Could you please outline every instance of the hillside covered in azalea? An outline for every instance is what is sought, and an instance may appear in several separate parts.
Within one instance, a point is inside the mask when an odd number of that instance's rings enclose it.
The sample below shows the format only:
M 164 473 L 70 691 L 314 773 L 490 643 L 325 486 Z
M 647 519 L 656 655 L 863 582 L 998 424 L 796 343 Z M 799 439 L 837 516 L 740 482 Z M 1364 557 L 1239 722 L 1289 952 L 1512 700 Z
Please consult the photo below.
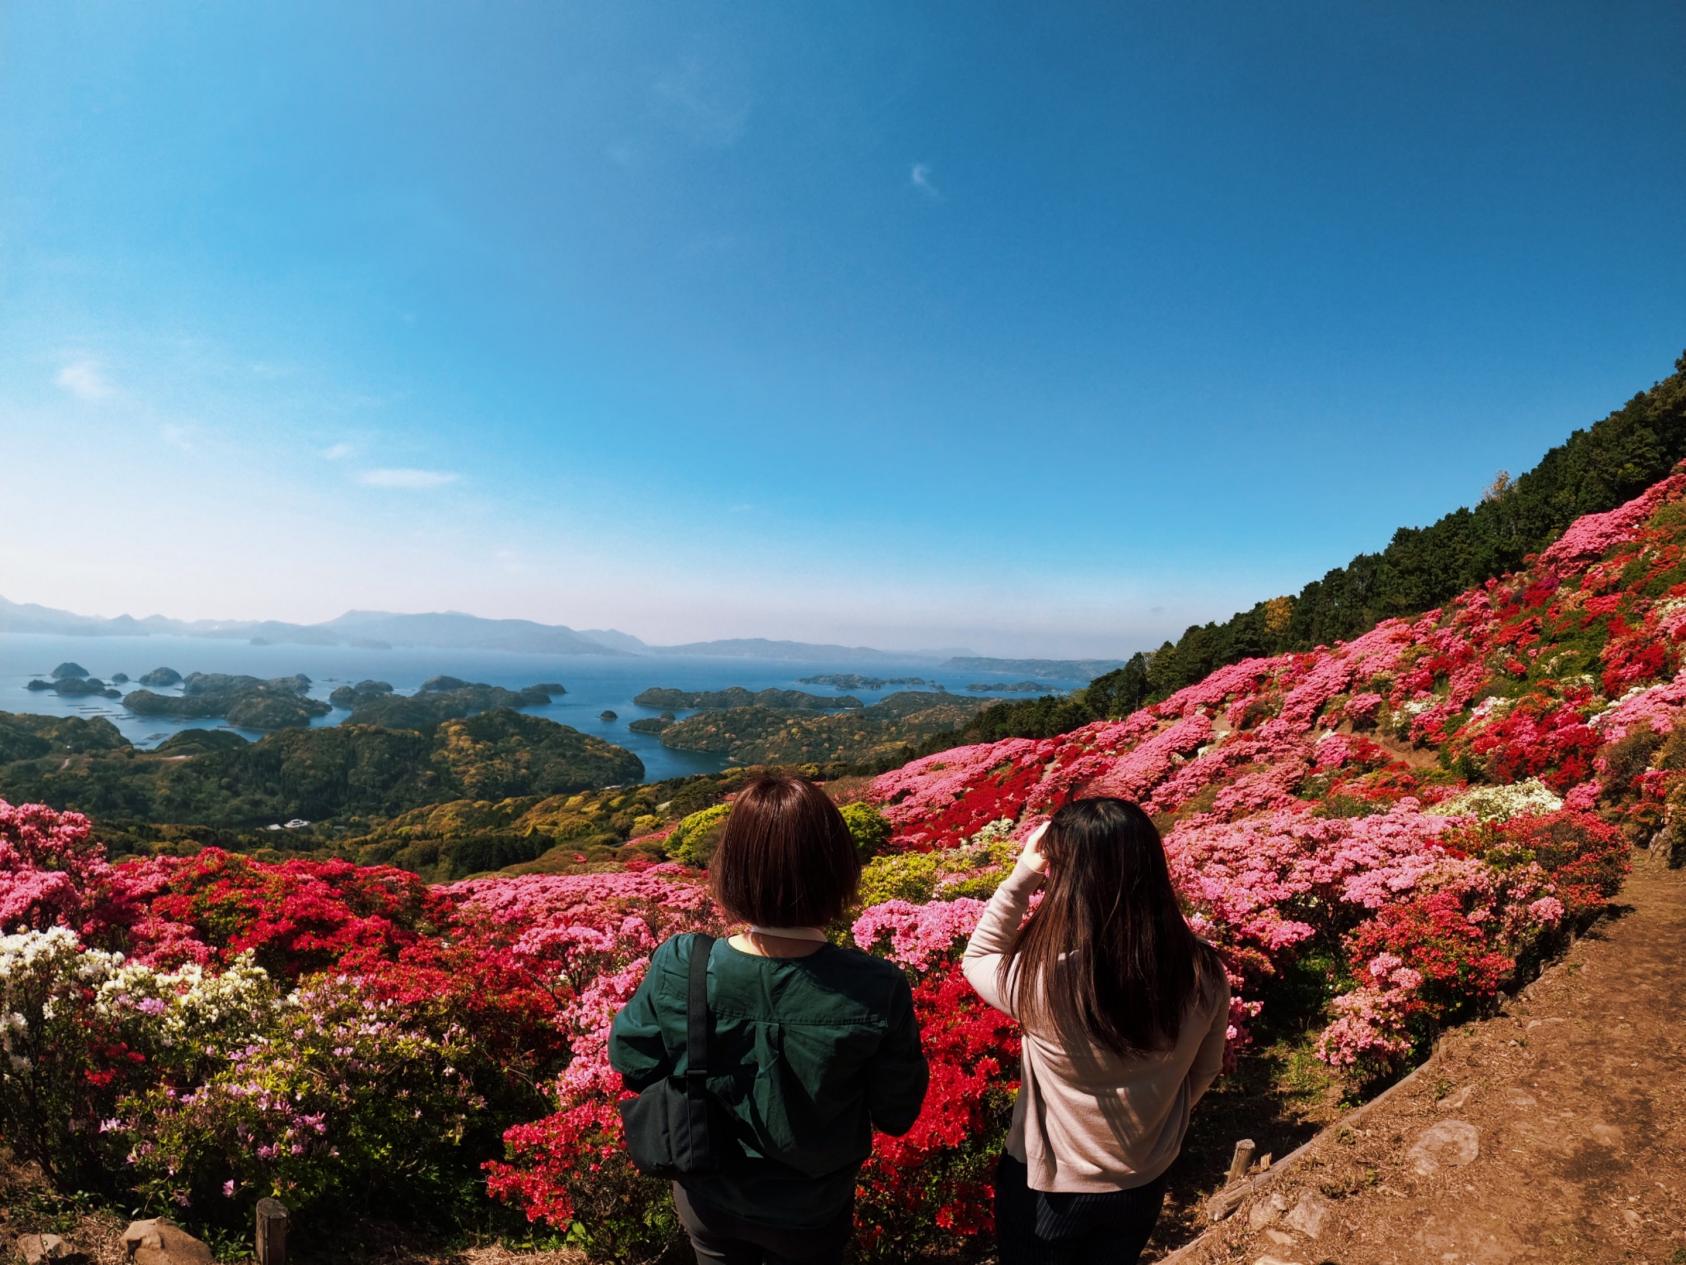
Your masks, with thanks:
M 860 1181 L 858 1224 L 870 1260 L 973 1259 L 989 1251 L 989 1176 L 1016 1086 L 1013 1026 L 975 1000 L 957 969 L 960 949 L 1022 837 L 1072 796 L 1108 794 L 1139 800 L 1159 821 L 1191 923 L 1223 953 L 1233 986 L 1232 1060 L 1239 1071 L 1285 1033 L 1350 1093 L 1363 1093 L 1411 1064 L 1443 1026 L 1482 1011 L 1590 922 L 1619 889 L 1634 845 L 1672 850 L 1686 820 L 1686 468 L 1613 510 L 1581 518 L 1517 570 L 1328 647 L 1239 660 L 1135 712 L 1045 738 L 1016 737 L 942 751 L 873 777 L 833 785 L 867 860 L 860 905 L 833 934 L 899 963 L 910 975 L 932 1065 L 931 1095 L 912 1132 L 880 1142 Z M 638 1258 L 677 1235 L 664 1184 L 637 1176 L 623 1157 L 615 1104 L 622 1091 L 604 1056 L 608 1025 L 663 937 L 686 928 L 722 929 L 698 866 L 720 814 L 710 807 L 676 821 L 640 800 L 635 860 L 579 862 L 576 873 L 484 876 L 439 886 L 395 868 L 319 860 L 263 861 L 212 848 L 190 857 L 108 858 L 84 817 L 31 805 L 0 807 L 0 1122 L 7 1143 L 62 1184 L 103 1191 L 203 1224 L 245 1222 L 257 1198 L 276 1192 L 307 1218 L 374 1206 L 457 1224 L 505 1215 L 546 1225 L 601 1258 Z

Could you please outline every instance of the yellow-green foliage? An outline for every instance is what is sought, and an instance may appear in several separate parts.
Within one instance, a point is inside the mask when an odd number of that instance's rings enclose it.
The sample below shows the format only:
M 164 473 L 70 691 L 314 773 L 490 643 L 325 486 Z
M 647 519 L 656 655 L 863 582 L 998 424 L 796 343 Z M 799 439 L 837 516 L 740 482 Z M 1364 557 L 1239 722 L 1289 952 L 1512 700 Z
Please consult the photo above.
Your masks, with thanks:
M 730 808 L 729 804 L 717 804 L 690 814 L 682 819 L 666 841 L 666 853 L 675 860 L 692 865 L 706 865 L 717 844 Z
M 863 859 L 875 856 L 887 841 L 892 831 L 891 824 L 874 805 L 860 801 L 842 804 L 840 812 L 859 853 Z
M 875 857 L 863 868 L 859 898 L 860 906 L 865 907 L 896 899 L 917 903 L 968 896 L 984 899 L 991 894 L 1014 865 L 1020 845 L 1008 838 L 1011 822 L 989 824 L 959 848 L 927 852 L 893 853 Z

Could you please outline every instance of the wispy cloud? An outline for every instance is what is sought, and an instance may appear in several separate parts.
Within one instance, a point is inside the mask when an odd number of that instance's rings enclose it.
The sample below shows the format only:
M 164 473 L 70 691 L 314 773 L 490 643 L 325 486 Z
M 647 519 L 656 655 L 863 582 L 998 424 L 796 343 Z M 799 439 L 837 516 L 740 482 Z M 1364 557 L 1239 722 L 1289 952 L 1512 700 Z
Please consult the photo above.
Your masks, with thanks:
M 692 58 L 659 79 L 652 86 L 653 107 L 657 118 L 702 144 L 717 148 L 729 147 L 742 137 L 751 108 L 747 96 L 734 90 L 717 75 L 709 73 L 698 59 Z
M 911 167 L 909 177 L 910 184 L 926 196 L 933 199 L 940 199 L 942 194 L 932 179 L 930 166 L 922 162 L 916 162 Z
M 160 435 L 165 443 L 183 453 L 193 453 L 197 451 L 193 428 L 182 424 L 167 423 L 160 426 Z
M 55 376 L 55 384 L 79 400 L 95 402 L 107 399 L 115 394 L 115 390 L 105 377 L 101 365 L 91 358 L 80 358 L 66 363 Z
M 348 458 L 355 454 L 356 450 L 355 446 L 348 442 L 337 442 L 322 450 L 320 454 L 323 459 L 330 461 L 340 461 Z
M 419 490 L 435 489 L 455 482 L 459 476 L 454 472 L 413 468 L 377 468 L 361 471 L 357 477 L 359 482 L 370 487 Z

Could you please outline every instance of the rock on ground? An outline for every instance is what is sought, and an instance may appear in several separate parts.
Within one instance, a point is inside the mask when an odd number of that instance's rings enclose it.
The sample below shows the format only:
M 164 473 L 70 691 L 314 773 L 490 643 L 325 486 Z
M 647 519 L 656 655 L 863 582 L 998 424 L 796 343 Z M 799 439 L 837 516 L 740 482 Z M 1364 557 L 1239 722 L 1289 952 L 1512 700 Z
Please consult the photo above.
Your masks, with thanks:
M 131 1222 L 122 1240 L 130 1261 L 135 1265 L 214 1265 L 214 1256 L 207 1245 L 165 1218 Z

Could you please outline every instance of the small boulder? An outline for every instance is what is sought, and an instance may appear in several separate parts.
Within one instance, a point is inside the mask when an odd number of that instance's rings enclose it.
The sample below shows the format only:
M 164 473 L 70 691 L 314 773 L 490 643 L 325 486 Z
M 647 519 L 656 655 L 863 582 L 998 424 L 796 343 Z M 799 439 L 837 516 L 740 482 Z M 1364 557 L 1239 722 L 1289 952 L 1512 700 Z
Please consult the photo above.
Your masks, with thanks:
M 1479 1131 L 1465 1120 L 1447 1119 L 1434 1124 L 1423 1132 L 1406 1154 L 1413 1168 L 1419 1175 L 1430 1175 L 1445 1166 L 1459 1167 L 1471 1163 L 1479 1154 Z
M 1260 1199 L 1248 1210 L 1248 1226 L 1256 1231 L 1281 1218 L 1289 1207 L 1286 1197 L 1280 1191 L 1274 1191 L 1266 1198 Z
M 129 1261 L 136 1265 L 214 1265 L 214 1255 L 207 1245 L 167 1219 L 156 1218 L 132 1222 L 124 1233 L 122 1241 Z
M 1284 1224 L 1314 1240 L 1320 1235 L 1331 1208 L 1330 1201 L 1318 1192 L 1309 1190 L 1302 1193 L 1299 1199 L 1285 1217 Z
M 42 1265 L 46 1262 L 67 1262 L 83 1259 L 82 1254 L 74 1251 L 60 1236 L 53 1234 L 27 1234 L 19 1237 L 15 1245 L 26 1265 Z

